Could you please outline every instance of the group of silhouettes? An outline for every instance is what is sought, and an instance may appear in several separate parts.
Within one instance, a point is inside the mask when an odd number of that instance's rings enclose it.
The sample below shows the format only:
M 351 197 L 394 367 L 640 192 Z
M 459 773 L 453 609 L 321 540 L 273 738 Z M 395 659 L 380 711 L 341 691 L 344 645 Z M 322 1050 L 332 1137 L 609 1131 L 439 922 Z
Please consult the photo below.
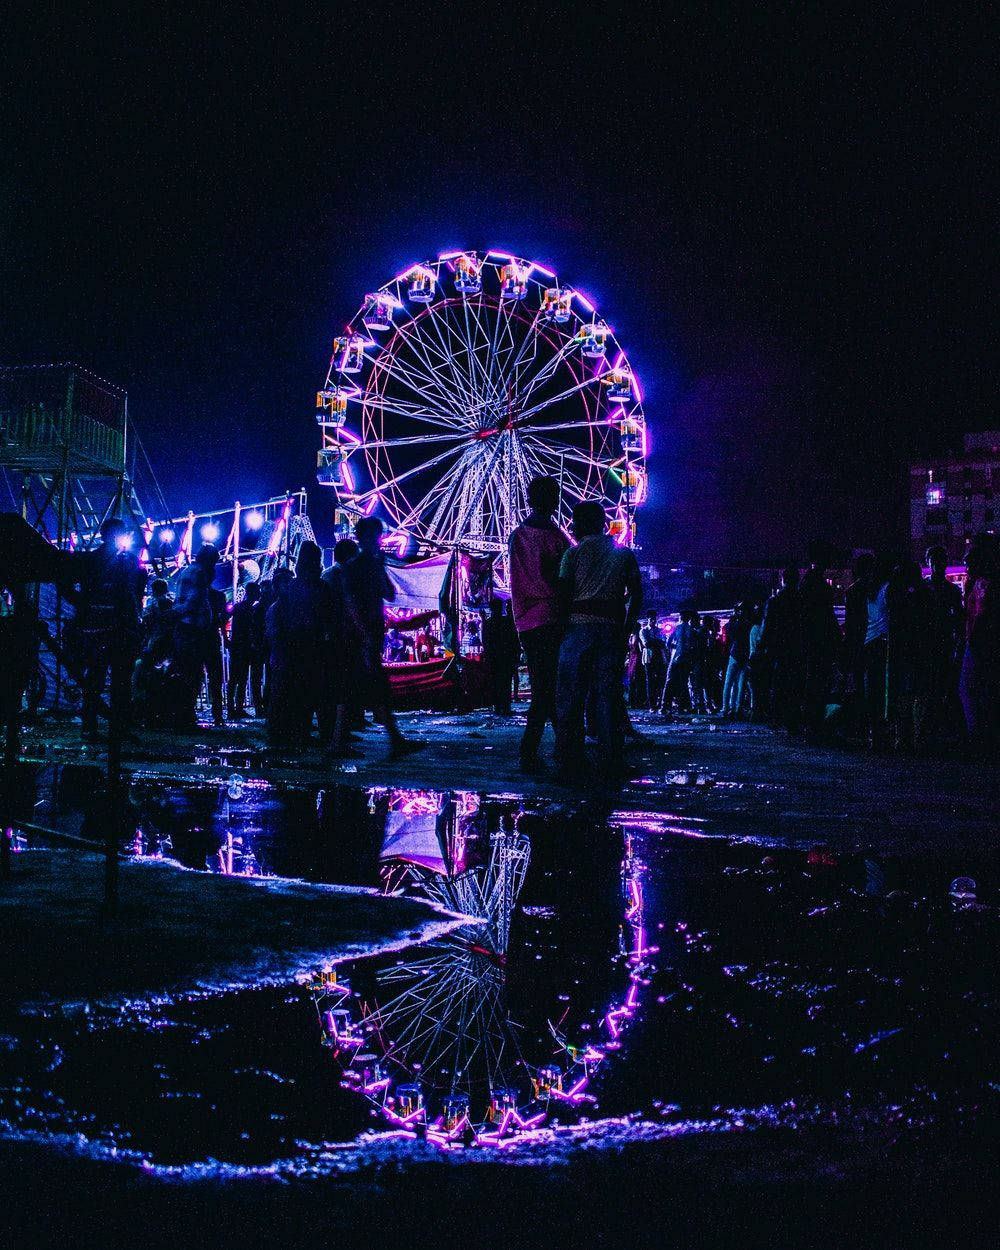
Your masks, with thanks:
M 420 745 L 404 738 L 393 714 L 383 656 L 385 637 L 384 603 L 394 597 L 380 544 L 383 528 L 378 518 L 361 518 L 351 538 L 337 543 L 332 567 L 324 571 L 320 547 L 305 541 L 298 550 L 295 569 L 279 568 L 271 578 L 247 586 L 228 623 L 227 595 L 214 584 L 220 553 L 206 543 L 172 581 L 155 576 L 144 598 L 147 577 L 125 541 L 127 530 L 120 521 L 108 521 L 74 598 L 76 613 L 67 636 L 69 658 L 76 663 L 83 695 L 82 728 L 84 739 L 96 738 L 104 693 L 126 727 L 136 722 L 185 733 L 198 730 L 197 703 L 206 685 L 214 725 L 245 718 L 249 706 L 266 719 L 269 746 L 282 751 L 299 751 L 310 741 L 314 723 L 324 750 L 331 756 L 357 756 L 352 733 L 364 723 L 364 709 L 369 707 L 386 730 L 392 754 L 403 755 Z M 228 650 L 228 681 L 224 681 L 224 649 Z
M 1000 742 L 1000 556 L 994 536 L 984 534 L 969 546 L 964 594 L 947 578 L 944 549 L 928 551 L 929 579 L 914 561 L 881 562 L 873 555 L 859 556 L 840 625 L 820 543 L 810 548 L 808 569 L 784 568 L 780 587 L 763 603 L 745 601 L 724 619 L 685 607 L 673 628 L 662 628 L 654 614 L 642 615 L 642 583 L 635 553 L 611 538 L 603 505 L 593 500 L 575 505 L 569 538 L 555 520 L 560 488 L 554 478 L 538 477 L 528 487 L 529 512 L 509 541 L 510 610 L 496 601 L 482 629 L 482 649 L 492 677 L 494 709 L 507 716 L 521 655 L 527 668 L 531 699 L 520 747 L 520 767 L 529 773 L 545 769 L 540 750 L 547 723 L 555 730 L 554 766 L 561 773 L 620 770 L 632 727 L 628 708 L 752 718 L 797 733 L 822 735 L 849 706 L 854 728 L 875 747 L 935 751 L 960 739 L 987 754 Z M 357 521 L 354 538 L 337 542 L 332 567 L 324 571 L 321 550 L 314 542 L 302 543 L 294 566 L 248 586 L 229 617 L 226 594 L 214 585 L 219 552 L 208 544 L 172 580 L 155 577 L 146 595 L 147 576 L 129 549 L 123 523 L 109 521 L 73 596 L 77 612 L 66 638 L 81 677 L 84 737 L 95 737 L 104 693 L 123 719 L 186 732 L 197 729 L 197 703 L 205 686 L 215 724 L 245 717 L 249 706 L 266 719 L 270 747 L 298 751 L 310 742 L 315 724 L 322 747 L 330 756 L 352 756 L 366 708 L 386 730 L 392 755 L 406 754 L 422 744 L 404 738 L 393 715 L 387 671 L 385 605 L 395 597 L 381 548 L 382 522 L 371 516 Z M 598 742 L 596 761 L 587 764 L 586 737 Z M 224 681 L 224 649 L 228 649 L 228 681 Z
M 876 750 L 892 749 L 936 753 L 964 746 L 986 755 L 1000 743 L 1000 556 L 994 536 L 984 534 L 969 544 L 964 592 L 947 577 L 946 551 L 938 545 L 927 551 L 928 578 L 914 560 L 887 561 L 865 552 L 856 561 L 840 625 L 820 543 L 812 545 L 806 573 L 793 565 L 782 570 L 780 588 L 764 602 L 742 601 L 731 614 L 702 614 L 684 607 L 674 628 L 665 629 L 648 614 L 630 639 L 628 682 L 630 704 L 669 715 L 691 713 L 768 722 L 793 733 L 840 734 L 863 738 Z

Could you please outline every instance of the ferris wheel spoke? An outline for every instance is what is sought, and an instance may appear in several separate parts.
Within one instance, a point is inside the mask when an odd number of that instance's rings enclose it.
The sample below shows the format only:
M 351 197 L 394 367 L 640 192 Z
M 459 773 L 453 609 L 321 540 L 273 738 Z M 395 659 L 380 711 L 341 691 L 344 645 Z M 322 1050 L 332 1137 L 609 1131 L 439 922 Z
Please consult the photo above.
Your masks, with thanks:
M 469 437 L 468 432 L 460 430 L 454 430 L 448 433 L 393 437 L 381 439 L 366 440 L 356 444 L 347 444 L 348 451 L 366 451 L 378 449 L 386 449 L 416 445 L 425 445 L 445 442 L 468 441 Z
M 391 378 L 400 383 L 421 399 L 426 406 L 452 422 L 462 419 L 463 414 L 441 385 L 439 379 L 412 366 L 409 361 L 404 362 L 398 355 L 393 357 L 391 365 L 384 365 L 381 360 L 376 363 L 382 372 L 382 390 L 375 393 L 381 396 L 384 392 L 386 379 Z
M 474 305 L 471 306 L 471 319 L 475 326 L 474 331 L 470 322 L 470 300 L 463 300 L 463 310 L 466 332 L 466 340 L 483 384 L 484 390 L 493 402 L 498 402 L 501 396 L 491 378 L 489 366 L 491 359 L 489 352 L 489 337 L 485 332 L 480 321 Z M 485 364 L 479 357 L 480 350 L 486 353 Z
M 409 388 L 425 398 L 429 389 L 434 395 L 436 404 L 449 414 L 461 414 L 461 408 L 452 392 L 444 385 L 441 375 L 441 366 L 447 363 L 445 356 L 441 355 L 436 346 L 425 334 L 419 335 L 414 331 L 401 335 L 400 349 L 390 356 L 391 366 L 385 366 L 383 357 L 376 358 L 376 365 L 392 371 L 406 380 Z M 423 325 L 415 321 L 414 325 Z M 433 360 L 436 355 L 438 363 Z M 407 355 L 403 355 L 404 348 Z
M 527 377 L 523 382 L 518 391 L 518 399 L 521 404 L 545 382 L 555 375 L 561 365 L 565 363 L 570 349 L 573 345 L 573 339 L 566 339 L 551 358 L 543 360 L 536 373 Z M 537 334 L 537 318 L 534 332 Z
M 469 404 L 470 396 L 464 381 L 460 376 L 453 356 L 442 336 L 439 324 L 440 319 L 431 303 L 419 324 L 432 327 L 436 338 L 436 342 L 428 334 L 411 336 L 409 344 L 411 351 L 420 358 L 425 369 L 432 373 L 440 386 L 440 369 L 447 369 L 451 374 L 453 384 L 462 400 L 458 407 Z M 436 358 L 438 363 L 434 363 L 432 357 Z
M 569 460 L 574 464 L 581 465 L 588 469 L 598 472 L 602 472 L 610 466 L 606 461 L 596 460 L 594 456 L 587 455 L 577 447 L 555 444 L 538 447 L 542 454 L 549 456 L 553 456 L 558 460 Z
M 539 413 L 567 399 L 593 385 L 597 378 L 589 378 L 580 382 L 557 395 L 544 400 L 527 409 L 520 412 L 517 419 L 519 427 Z
M 501 368 L 499 383 L 500 388 L 505 392 L 512 387 L 518 370 L 526 359 L 529 348 L 537 347 L 539 314 L 536 312 L 530 324 L 526 326 L 524 337 L 512 362 Z
M 479 398 L 471 374 L 471 361 L 468 374 L 460 365 L 453 348 L 449 346 L 451 339 L 456 337 L 446 316 L 438 314 L 433 304 L 428 306 L 430 322 L 434 329 L 456 386 L 464 396 L 466 404 L 471 411 L 481 406 L 476 402 Z M 445 342 L 444 330 L 448 331 L 449 344 Z
M 380 377 L 374 378 L 366 393 L 366 402 L 383 404 L 391 411 L 398 411 L 398 415 L 408 418 L 412 416 L 429 422 L 435 419 L 441 424 L 454 425 L 460 416 L 452 405 L 444 407 L 437 397 L 431 395 L 426 384 L 403 367 L 397 359 L 391 370 L 385 369 Z M 391 379 L 395 383 L 402 386 L 421 400 L 422 408 L 411 400 L 404 400 L 396 396 L 385 396 L 385 383 Z
M 442 478 L 434 484 L 419 502 L 411 506 L 399 523 L 400 529 L 406 529 L 415 524 L 428 513 L 436 497 L 440 496 L 439 508 L 444 506 L 445 502 L 454 492 L 463 475 L 464 458 Z M 449 907 L 449 900 L 441 898 L 442 905 Z M 434 528 L 433 521 L 426 528 L 432 533 Z
M 449 457 L 462 450 L 459 446 L 448 449 L 429 460 L 402 473 L 384 482 L 368 491 L 354 495 L 353 502 L 358 503 L 380 495 L 384 491 L 404 481 L 441 463 Z

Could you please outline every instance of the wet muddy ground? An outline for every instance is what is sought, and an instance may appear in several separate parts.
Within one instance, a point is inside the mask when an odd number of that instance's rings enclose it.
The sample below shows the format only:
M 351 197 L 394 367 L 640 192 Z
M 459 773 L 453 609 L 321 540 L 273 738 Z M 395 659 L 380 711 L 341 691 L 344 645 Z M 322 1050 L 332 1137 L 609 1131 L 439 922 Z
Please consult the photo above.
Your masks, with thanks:
M 766 778 L 736 750 L 704 757 L 674 736 L 672 749 L 622 793 L 572 795 L 539 788 L 525 797 L 472 788 L 366 784 L 364 776 L 264 780 L 251 758 L 221 753 L 175 777 L 138 765 L 132 785 L 132 854 L 172 856 L 191 868 L 399 888 L 472 915 L 469 928 L 423 947 L 338 968 L 337 981 L 148 1004 L 85 1016 L 7 1017 L 0 1061 L 0 1112 L 8 1141 L 72 1144 L 80 1168 L 113 1157 L 132 1161 L 149 1183 L 184 1177 L 195 1210 L 210 1185 L 286 1182 L 303 1198 L 287 1218 L 306 1221 L 312 1193 L 333 1186 L 347 1222 L 370 1219 L 381 1198 L 410 1210 L 424 1184 L 480 1209 L 510 1236 L 512 1216 L 501 1195 L 549 1204 L 578 1239 L 598 1228 L 605 1242 L 662 1244 L 660 1220 L 684 1230 L 718 1203 L 735 1201 L 746 1216 L 740 1241 L 754 1241 L 756 1218 L 792 1217 L 826 1245 L 818 1219 L 839 1214 L 870 1234 L 910 1222 L 921 1194 L 960 1204 L 975 1227 L 992 1198 L 998 1110 L 1000 878 L 987 824 L 973 837 L 906 839 L 903 810 L 831 832 L 829 787 L 820 814 L 790 765 Z M 87 767 L 36 768 L 37 823 L 86 830 Z M 952 794 L 954 819 L 971 827 L 983 793 Z M 439 1210 L 419 1224 L 447 1236 L 447 1221 Z M 235 1199 L 253 1229 L 257 1198 Z M 945 801 L 927 819 L 936 828 L 948 815 Z

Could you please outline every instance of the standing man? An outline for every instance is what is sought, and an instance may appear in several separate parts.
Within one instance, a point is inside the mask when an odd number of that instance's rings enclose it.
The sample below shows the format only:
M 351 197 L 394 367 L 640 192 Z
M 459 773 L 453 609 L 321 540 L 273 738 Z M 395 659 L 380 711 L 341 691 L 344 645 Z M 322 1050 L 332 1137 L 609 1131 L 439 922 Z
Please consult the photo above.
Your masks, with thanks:
M 181 677 L 177 729 L 181 732 L 197 732 L 196 707 L 206 668 L 209 672 L 213 717 L 216 724 L 222 724 L 221 679 L 221 641 L 218 603 L 211 591 L 219 554 L 214 546 L 207 544 L 201 547 L 192 563 L 185 566 L 177 580 L 175 645 L 177 662 Z M 218 689 L 213 675 L 218 667 Z
M 634 705 L 654 710 L 658 709 L 666 674 L 666 657 L 667 645 L 662 631 L 657 623 L 656 614 L 651 612 L 645 617 L 645 622 L 638 632 L 638 639 L 640 651 L 639 660 L 641 666 L 643 685 L 642 690 L 643 702 Z
M 560 566 L 560 596 L 568 615 L 568 628 L 560 646 L 557 680 L 557 760 L 562 771 L 577 772 L 584 766 L 584 714 L 590 696 L 603 769 L 615 771 L 622 765 L 624 726 L 621 710 L 625 640 L 635 630 L 642 599 L 641 575 L 634 551 L 617 545 L 607 533 L 604 506 L 594 501 L 581 503 L 574 507 L 572 529 L 578 545 L 565 553 Z
M 512 617 L 504 614 L 504 602 L 495 596 L 491 602 L 490 615 L 483 624 L 483 656 L 489 670 L 494 711 L 498 716 L 509 717 L 512 713 L 511 705 L 513 681 L 519 655 L 518 640 Z
M 254 605 L 259 601 L 260 587 L 254 582 L 246 587 L 244 599 L 233 608 L 228 645 L 229 649 L 229 680 L 227 686 L 227 712 L 229 720 L 242 719 L 246 716 L 245 707 L 248 677 L 250 672 L 253 649 L 253 637 L 252 622 Z
M 559 484 L 552 477 L 537 477 L 529 483 L 527 497 L 531 512 L 510 536 L 509 555 L 512 612 L 529 673 L 531 700 L 520 748 L 520 767 L 527 772 L 538 771 L 542 765 L 537 754 L 547 722 L 551 722 L 555 730 L 556 686 L 561 635 L 560 608 L 558 587 L 560 563 L 569 546 L 568 540 L 553 518 L 559 499 Z
M 130 533 L 120 519 L 108 519 L 100 526 L 101 545 L 87 554 L 86 572 L 81 576 L 79 594 L 66 595 L 76 605 L 72 633 L 81 654 L 82 668 L 82 736 L 84 741 L 98 738 L 98 714 L 105 683 L 110 679 L 109 699 L 113 716 L 117 715 L 123 730 L 129 714 L 132 671 L 140 648 L 140 608 L 146 578 L 131 550 Z
M 381 520 L 375 517 L 363 517 L 357 523 L 355 531 L 360 553 L 343 569 L 348 604 L 360 633 L 360 659 L 370 704 L 378 721 L 385 727 L 390 743 L 390 757 L 398 757 L 419 749 L 422 744 L 406 739 L 399 729 L 391 708 L 389 682 L 382 660 L 385 637 L 384 603 L 395 599 L 395 590 L 386 573 L 384 556 L 380 544 L 383 528 Z

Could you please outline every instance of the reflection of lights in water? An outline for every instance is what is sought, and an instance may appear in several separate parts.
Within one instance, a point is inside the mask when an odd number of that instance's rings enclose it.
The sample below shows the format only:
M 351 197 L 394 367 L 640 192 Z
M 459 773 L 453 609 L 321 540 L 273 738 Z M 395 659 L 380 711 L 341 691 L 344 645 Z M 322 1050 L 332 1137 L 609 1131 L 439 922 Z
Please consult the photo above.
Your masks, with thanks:
M 522 1028 L 509 1017 L 506 1002 L 507 952 L 511 918 L 526 877 L 531 852 L 530 839 L 501 816 L 499 828 L 487 834 L 480 815 L 480 797 L 465 791 L 447 795 L 432 791 L 370 790 L 369 811 L 385 800 L 386 820 L 381 872 L 385 890 L 405 890 L 481 921 L 456 930 L 378 972 L 375 1001 L 351 993 L 342 985 L 313 987 L 325 1041 L 340 1066 L 342 1085 L 365 1096 L 386 1122 L 410 1137 L 421 1136 L 443 1147 L 503 1146 L 546 1124 L 555 1110 L 596 1102 L 588 1087 L 596 1070 L 620 1045 L 620 1038 L 638 1008 L 641 988 L 648 983 L 649 957 L 656 949 L 647 945 L 643 880 L 647 868 L 635 855 L 631 836 L 626 834 L 621 874 L 623 903 L 621 959 L 627 971 L 628 989 L 601 1016 L 601 1035 L 582 1045 L 573 1044 L 550 1020 L 548 1028 L 559 1054 L 533 1066 L 521 1055 Z

